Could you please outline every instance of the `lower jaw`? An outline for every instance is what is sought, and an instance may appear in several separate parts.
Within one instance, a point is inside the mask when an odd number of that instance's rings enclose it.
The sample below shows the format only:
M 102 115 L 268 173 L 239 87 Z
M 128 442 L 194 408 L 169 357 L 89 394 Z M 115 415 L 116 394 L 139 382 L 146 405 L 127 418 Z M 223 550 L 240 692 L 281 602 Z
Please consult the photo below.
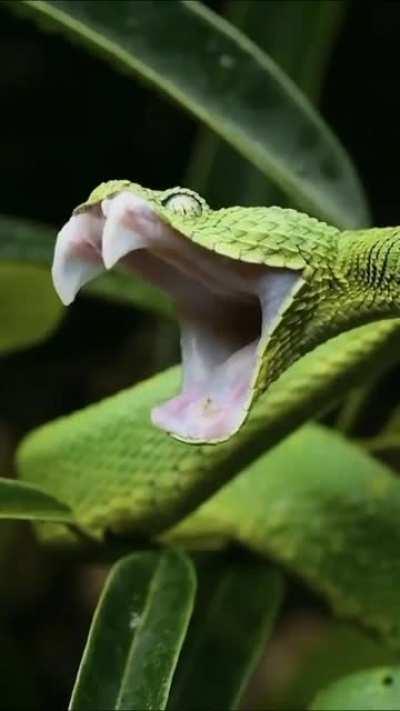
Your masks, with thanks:
M 179 440 L 194 443 L 215 443 L 224 441 L 238 430 L 245 418 L 251 401 L 251 388 L 256 375 L 262 316 L 259 302 L 252 293 L 247 295 L 247 301 L 238 300 L 237 296 L 216 295 L 202 284 L 197 284 L 184 274 L 178 275 L 175 268 L 163 263 L 155 256 L 141 250 L 125 258 L 125 266 L 162 289 L 176 302 L 177 310 L 181 316 L 183 382 L 181 394 L 153 409 L 151 417 L 153 423 Z M 184 332 L 192 323 L 192 343 L 184 345 Z M 198 373 L 192 363 L 199 358 Z
M 183 389 L 180 395 L 153 409 L 151 415 L 153 424 L 163 429 L 176 438 L 186 442 L 202 442 L 215 443 L 224 441 L 237 431 L 243 422 L 247 414 L 251 399 L 251 382 L 256 370 L 258 341 L 246 346 L 228 360 L 237 360 L 233 366 L 228 363 L 220 366 L 221 369 L 233 367 L 233 376 L 228 392 L 222 398 L 218 392 L 218 368 L 209 382 L 198 385 L 191 385 Z M 245 368 L 250 377 L 244 379 L 235 373 L 242 360 Z

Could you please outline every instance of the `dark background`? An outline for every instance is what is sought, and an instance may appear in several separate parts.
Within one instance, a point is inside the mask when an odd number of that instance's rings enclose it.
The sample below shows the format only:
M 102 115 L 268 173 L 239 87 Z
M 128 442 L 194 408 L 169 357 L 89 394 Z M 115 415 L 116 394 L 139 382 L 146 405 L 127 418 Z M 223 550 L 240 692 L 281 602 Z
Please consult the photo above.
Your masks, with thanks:
M 36 219 L 59 227 L 94 186 L 109 178 L 126 178 L 156 188 L 182 183 L 190 151 L 198 127 L 196 122 L 154 91 L 119 74 L 101 61 L 55 34 L 40 33 L 32 23 L 16 17 L 0 5 L 0 162 L 1 170 L 0 213 Z M 45 344 L 0 360 L 0 463 L 4 468 L 10 464 L 15 445 L 24 432 L 44 421 L 77 408 L 145 376 L 176 359 L 177 349 L 163 346 L 163 332 L 167 343 L 177 338 L 173 325 L 162 332 L 159 321 L 130 308 L 83 298 L 69 310 L 60 330 Z M 27 695 L 33 706 L 64 708 L 82 647 L 101 572 L 79 565 L 65 566 L 63 561 L 46 557 L 37 548 L 27 528 L 21 527 L 10 553 L 0 556 L 0 708 L 22 708 Z M 367 191 L 376 225 L 400 224 L 399 176 L 400 154 L 399 116 L 400 32 L 400 4 L 396 2 L 359 2 L 350 3 L 330 60 L 320 104 L 321 112 L 353 157 Z M 381 385 L 380 398 L 374 404 L 375 417 L 363 423 L 365 432 L 373 430 L 377 412 L 385 411 L 397 397 L 398 374 L 393 374 Z M 160 358 L 148 361 L 149 337 L 156 328 L 160 334 Z M 297 601 L 314 605 L 303 591 L 296 590 Z M 14 671 L 16 667 L 23 682 L 16 697 Z M 215 2 L 206 4 L 223 13 L 225 3 Z M 8 529 L 0 528 L 0 535 L 9 535 Z
M 17 18 L 0 6 L 0 95 L 1 117 L 0 151 L 2 172 L 0 199 L 0 211 L 60 224 L 95 184 L 112 177 L 125 177 L 152 187 L 168 187 L 182 181 L 191 144 L 197 127 L 196 122 L 154 91 L 118 74 L 105 63 L 65 40 L 59 35 L 39 32 L 31 22 Z M 382 0 L 378 2 L 351 2 L 330 61 L 320 104 L 321 112 L 353 157 L 366 187 L 377 225 L 400 223 L 398 172 L 400 153 L 399 126 L 399 63 L 400 3 Z M 207 5 L 223 11 L 224 3 L 212 2 Z

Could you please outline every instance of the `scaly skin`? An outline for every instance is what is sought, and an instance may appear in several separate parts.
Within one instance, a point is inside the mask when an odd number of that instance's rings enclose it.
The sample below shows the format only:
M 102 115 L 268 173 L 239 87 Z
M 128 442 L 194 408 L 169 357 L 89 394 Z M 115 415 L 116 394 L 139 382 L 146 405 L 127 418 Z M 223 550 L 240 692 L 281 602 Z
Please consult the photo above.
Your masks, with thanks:
M 18 452 L 19 475 L 25 480 L 38 485 L 71 507 L 80 526 L 96 538 L 102 538 L 106 530 L 140 537 L 148 537 L 171 526 L 201 503 L 250 463 L 273 446 L 295 428 L 339 400 L 352 386 L 362 382 L 365 377 L 375 375 L 398 360 L 400 349 L 400 323 L 394 320 L 366 326 L 327 342 L 300 360 L 283 374 L 254 405 L 247 421 L 238 434 L 220 445 L 188 445 L 171 438 L 151 424 L 149 415 L 152 406 L 175 391 L 179 378 L 179 368 L 169 370 L 78 412 L 50 423 L 29 434 Z M 47 530 L 50 537 L 65 536 L 65 528 Z
M 80 212 L 123 190 L 145 198 L 162 219 L 196 244 L 237 261 L 293 270 L 301 274 L 304 282 L 283 311 L 270 339 L 266 340 L 261 366 L 254 386 L 253 401 L 296 360 L 320 343 L 344 331 L 374 320 L 400 316 L 399 284 L 400 280 L 400 227 L 341 232 L 336 228 L 295 210 L 276 207 L 225 208 L 217 210 L 210 209 L 202 198 L 191 191 L 185 192 L 195 195 L 202 207 L 200 215 L 176 214 L 164 207 L 163 201 L 185 189 L 175 188 L 164 191 L 154 191 L 128 181 L 111 181 L 99 185 L 75 212 Z
M 398 322 L 381 322 L 331 341 L 288 370 L 289 366 L 302 354 L 339 332 L 369 321 L 399 316 L 398 282 L 400 245 L 397 241 L 398 228 L 343 232 L 295 211 L 276 208 L 236 208 L 214 211 L 204 206 L 201 216 L 170 215 L 160 204 L 166 193 L 150 191 L 130 183 L 115 181 L 98 187 L 78 212 L 121 190 L 130 190 L 150 200 L 161 218 L 192 240 L 234 259 L 300 270 L 305 283 L 287 306 L 267 345 L 257 384 L 258 394 L 265 390 L 271 381 L 280 378 L 255 403 L 255 391 L 250 416 L 237 435 L 220 445 L 189 445 L 174 440 L 150 424 L 150 408 L 175 392 L 179 376 L 178 370 L 170 371 L 82 411 L 47 425 L 28 437 L 20 450 L 19 465 L 22 477 L 41 486 L 70 505 L 80 526 L 96 537 L 101 537 L 106 530 L 143 535 L 163 530 L 180 519 L 251 461 L 301 423 L 343 394 L 350 383 L 360 382 L 367 372 L 380 369 L 395 359 L 400 340 Z

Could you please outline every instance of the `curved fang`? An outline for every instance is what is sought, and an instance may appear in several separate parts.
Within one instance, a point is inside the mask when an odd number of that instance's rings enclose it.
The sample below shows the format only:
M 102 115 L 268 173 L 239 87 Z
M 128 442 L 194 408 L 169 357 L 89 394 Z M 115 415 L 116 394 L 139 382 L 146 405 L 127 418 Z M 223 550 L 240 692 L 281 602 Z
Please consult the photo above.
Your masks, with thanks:
M 82 213 L 71 217 L 59 233 L 57 238 L 52 268 L 52 275 L 54 286 L 62 302 L 66 305 L 71 304 L 80 288 L 101 273 L 104 269 L 100 251 L 101 239 L 104 221 L 101 217 L 90 213 Z

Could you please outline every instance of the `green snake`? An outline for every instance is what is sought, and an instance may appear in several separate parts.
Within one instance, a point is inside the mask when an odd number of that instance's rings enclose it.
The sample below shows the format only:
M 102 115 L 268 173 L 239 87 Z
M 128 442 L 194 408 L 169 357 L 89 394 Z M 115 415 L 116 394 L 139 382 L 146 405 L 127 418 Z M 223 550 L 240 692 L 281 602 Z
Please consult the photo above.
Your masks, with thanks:
M 80 288 L 107 268 L 118 267 L 145 278 L 165 290 L 175 302 L 181 327 L 182 369 L 168 371 L 85 410 L 45 426 L 27 438 L 18 454 L 21 477 L 40 485 L 69 504 L 81 526 L 97 538 L 106 530 L 141 535 L 166 529 L 293 428 L 317 412 L 370 369 L 393 359 L 393 344 L 399 344 L 398 323 L 384 320 L 399 316 L 399 227 L 343 231 L 295 210 L 276 207 L 234 207 L 212 210 L 201 196 L 188 189 L 151 190 L 122 179 L 100 184 L 76 210 L 57 238 L 52 272 L 54 285 L 65 305 L 72 302 Z M 346 330 L 382 319 L 372 330 L 368 326 L 324 345 L 316 355 L 311 350 Z

